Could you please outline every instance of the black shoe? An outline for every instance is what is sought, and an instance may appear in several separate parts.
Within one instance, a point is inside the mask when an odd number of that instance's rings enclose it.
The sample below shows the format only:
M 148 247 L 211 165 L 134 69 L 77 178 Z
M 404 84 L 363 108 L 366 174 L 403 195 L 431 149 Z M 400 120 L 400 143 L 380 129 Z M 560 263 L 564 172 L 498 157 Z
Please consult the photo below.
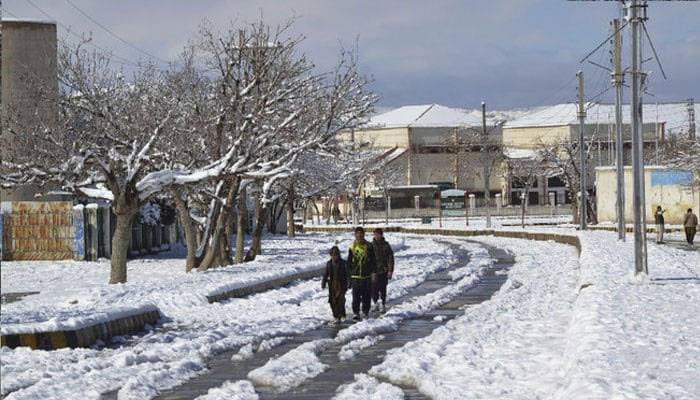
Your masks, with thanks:
M 355 321 L 361 321 L 362 319 L 360 315 L 359 314 L 355 314 L 357 315 L 354 315 L 352 319 Z

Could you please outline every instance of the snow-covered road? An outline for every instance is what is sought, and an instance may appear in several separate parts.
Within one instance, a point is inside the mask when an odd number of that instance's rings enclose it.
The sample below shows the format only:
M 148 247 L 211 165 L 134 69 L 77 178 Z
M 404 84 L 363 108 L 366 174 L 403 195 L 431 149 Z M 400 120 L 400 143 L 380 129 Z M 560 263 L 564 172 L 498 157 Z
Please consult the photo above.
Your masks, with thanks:
M 319 280 L 309 280 L 283 288 L 240 299 L 234 299 L 219 304 L 195 303 L 168 308 L 168 320 L 160 327 L 141 336 L 128 338 L 128 345 L 102 348 L 48 351 L 32 351 L 26 348 L 0 350 L 2 361 L 2 393 L 9 399 L 47 399 L 98 398 L 103 393 L 117 390 L 119 399 L 144 399 L 156 395 L 159 389 L 170 387 L 205 371 L 207 358 L 216 353 L 259 343 L 266 339 L 296 334 L 316 327 L 331 320 L 325 291 L 321 290 Z M 405 239 L 405 248 L 396 254 L 400 266 L 392 283 L 392 296 L 400 296 L 412 287 L 423 281 L 430 272 L 450 262 L 450 255 L 446 246 L 427 238 L 418 237 Z M 332 244 L 335 237 L 327 236 L 324 245 Z M 389 235 L 388 240 L 401 244 L 402 240 Z

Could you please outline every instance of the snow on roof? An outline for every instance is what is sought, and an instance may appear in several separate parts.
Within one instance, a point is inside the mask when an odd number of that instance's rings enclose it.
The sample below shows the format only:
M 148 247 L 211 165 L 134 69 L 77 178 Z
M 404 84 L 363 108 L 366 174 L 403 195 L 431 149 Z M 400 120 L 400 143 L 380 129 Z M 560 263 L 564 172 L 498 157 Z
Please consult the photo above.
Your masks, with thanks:
M 441 192 L 441 197 L 462 197 L 467 193 L 463 190 L 457 189 L 448 189 Z
M 30 23 L 45 24 L 56 25 L 56 21 L 52 20 L 35 19 L 29 18 L 11 18 L 3 17 L 1 20 L 2 23 Z
M 449 127 L 472 126 L 481 126 L 482 122 L 480 112 L 475 110 L 469 110 L 458 108 L 453 108 L 436 104 L 430 104 L 428 105 L 412 105 L 400 107 L 392 110 L 372 117 L 366 126 L 371 127 Z M 498 121 L 493 118 L 487 118 L 487 124 L 493 125 Z
M 510 159 L 533 159 L 537 157 L 537 152 L 531 149 L 513 148 L 508 147 L 504 149 L 505 155 Z
M 541 108 L 537 108 L 506 123 L 505 128 L 574 125 L 578 124 L 576 103 L 567 103 Z M 649 103 L 643 105 L 644 123 L 652 123 L 657 122 L 666 124 L 666 132 L 673 134 L 683 132 L 687 132 L 689 123 L 686 103 L 669 103 L 657 104 Z M 615 109 L 614 104 L 588 104 L 586 124 L 615 124 Z M 629 124 L 631 118 L 629 105 L 623 105 L 623 123 Z M 695 104 L 696 115 L 700 115 L 700 104 Z

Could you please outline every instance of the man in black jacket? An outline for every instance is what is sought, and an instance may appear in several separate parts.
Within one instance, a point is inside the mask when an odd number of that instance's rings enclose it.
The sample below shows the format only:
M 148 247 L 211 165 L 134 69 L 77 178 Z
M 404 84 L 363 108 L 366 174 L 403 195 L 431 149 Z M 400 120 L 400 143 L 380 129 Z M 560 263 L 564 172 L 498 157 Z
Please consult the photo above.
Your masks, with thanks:
M 366 318 L 369 313 L 371 305 L 371 295 L 372 281 L 376 279 L 376 261 L 373 247 L 371 243 L 365 240 L 365 232 L 363 227 L 357 227 L 354 232 L 355 236 L 355 240 L 351 245 L 349 249 L 348 260 L 352 285 L 353 301 L 352 299 L 353 320 L 361 320 L 360 313 L 360 303 L 362 306 L 362 312 Z
M 381 228 L 374 229 L 374 238 L 372 244 L 376 260 L 376 279 L 373 285 L 372 298 L 375 305 L 375 312 L 380 310 L 379 298 L 381 297 L 381 312 L 385 311 L 386 295 L 388 281 L 392 278 L 394 267 L 394 254 L 390 245 L 385 239 Z

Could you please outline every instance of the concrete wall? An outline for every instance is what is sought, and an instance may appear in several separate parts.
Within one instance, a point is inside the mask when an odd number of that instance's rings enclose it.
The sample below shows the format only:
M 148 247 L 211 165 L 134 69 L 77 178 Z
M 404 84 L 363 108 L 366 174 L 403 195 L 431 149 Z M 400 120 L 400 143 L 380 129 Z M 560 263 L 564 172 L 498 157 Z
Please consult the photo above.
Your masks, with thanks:
M 408 147 L 408 128 L 402 127 L 404 128 L 387 128 L 360 130 L 355 130 L 354 133 L 356 142 L 363 143 L 370 143 L 371 147 L 377 149 L 387 149 L 395 147 L 406 148 Z M 340 136 L 340 140 L 349 142 L 351 140 L 352 132 L 343 132 Z
M 503 142 L 505 146 L 510 147 L 533 149 L 539 146 L 540 141 L 547 143 L 554 143 L 560 141 L 568 140 L 571 136 L 570 127 L 567 125 L 562 126 L 540 127 L 530 127 L 514 128 L 506 126 L 503 130 Z
M 446 153 L 421 153 L 423 154 L 412 154 L 412 184 L 417 185 L 430 184 L 434 182 L 453 182 L 454 174 L 454 155 Z M 474 168 L 477 155 L 461 154 L 458 163 L 458 188 L 472 192 L 477 191 L 483 191 L 484 185 L 484 181 L 481 172 L 481 168 Z M 490 186 L 492 190 L 502 191 L 503 186 L 503 179 L 501 171 L 497 169 L 492 173 Z
M 565 141 L 578 140 L 578 135 L 579 129 L 578 125 L 543 126 L 527 127 L 510 127 L 506 126 L 503 130 L 503 142 L 508 147 L 535 149 L 539 147 L 540 142 L 549 143 L 555 143 L 559 141 Z M 602 141 L 607 141 L 609 131 L 614 142 L 614 125 L 602 124 L 586 124 L 584 130 L 585 137 L 595 137 Z M 643 123 L 643 129 L 645 141 L 653 141 L 656 136 L 656 123 Z M 626 143 L 631 140 L 629 123 L 623 126 L 623 136 Z M 663 128 L 661 125 L 659 135 L 663 138 Z
M 663 167 L 651 166 L 645 168 L 645 197 L 646 209 L 645 216 L 647 223 L 654 223 L 654 211 L 658 205 L 667 210 L 664 221 L 668 224 L 680 224 L 684 213 L 689 208 L 696 210 L 700 209 L 700 191 L 698 187 L 687 186 L 679 183 L 690 177 L 689 173 L 670 169 Z M 613 222 L 616 218 L 615 206 L 616 200 L 616 175 L 614 167 L 601 167 L 596 169 L 596 185 L 598 218 L 600 222 Z M 633 223 L 632 204 L 632 174 L 631 167 L 627 166 L 625 170 L 625 220 L 629 223 Z

